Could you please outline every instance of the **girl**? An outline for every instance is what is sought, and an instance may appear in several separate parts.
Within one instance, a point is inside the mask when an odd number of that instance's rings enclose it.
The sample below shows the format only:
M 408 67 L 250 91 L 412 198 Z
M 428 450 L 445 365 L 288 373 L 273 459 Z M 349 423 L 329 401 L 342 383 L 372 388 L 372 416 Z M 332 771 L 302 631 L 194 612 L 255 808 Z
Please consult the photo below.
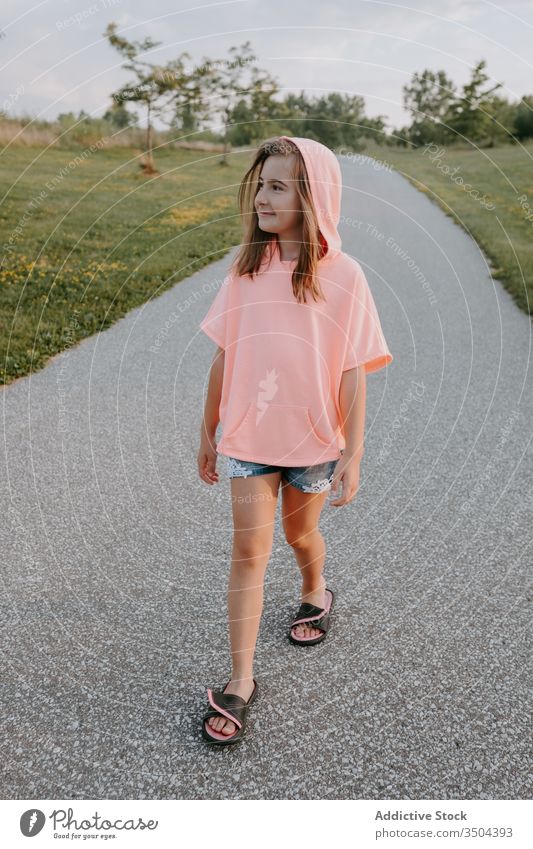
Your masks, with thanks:
M 228 606 L 232 664 L 231 679 L 222 690 L 207 690 L 209 707 L 203 719 L 202 734 L 207 741 L 224 746 L 242 739 L 247 712 L 259 689 L 253 674 L 253 660 L 263 604 L 263 582 L 272 547 L 278 492 L 282 493 L 282 523 L 287 542 L 293 549 L 302 577 L 301 605 L 287 633 L 291 642 L 299 646 L 316 645 L 326 637 L 334 595 L 324 581 L 325 542 L 317 526 L 329 489 L 336 495 L 342 481 L 342 496 L 330 504 L 338 507 L 351 501 L 357 492 L 364 439 L 366 375 L 392 362 L 369 286 L 359 263 L 342 251 L 338 230 L 342 185 L 340 166 L 334 154 L 323 144 L 304 138 L 281 136 L 262 143 L 238 190 L 244 230 L 243 245 L 200 327 L 218 346 L 211 368 L 197 461 L 200 478 L 209 485 L 218 483 L 217 454 L 225 455 L 231 483 L 234 536 L 228 595 Z M 223 430 L 221 441 L 214 443 L 219 420 Z

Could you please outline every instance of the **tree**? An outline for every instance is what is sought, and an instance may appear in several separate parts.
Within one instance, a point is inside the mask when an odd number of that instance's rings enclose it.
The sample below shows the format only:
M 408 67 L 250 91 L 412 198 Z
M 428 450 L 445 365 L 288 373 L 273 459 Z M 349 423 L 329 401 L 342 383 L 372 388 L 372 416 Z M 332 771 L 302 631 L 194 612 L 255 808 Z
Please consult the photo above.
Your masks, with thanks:
M 408 138 L 416 145 L 422 145 L 430 143 L 443 143 L 449 136 L 449 132 L 446 127 L 450 109 L 456 97 L 456 93 L 453 83 L 442 69 L 436 72 L 426 69 L 421 74 L 415 73 L 412 78 L 411 84 L 403 86 L 403 106 L 413 116 Z
M 105 112 L 102 118 L 118 129 L 123 129 L 131 126 L 136 123 L 137 117 L 135 113 L 132 113 L 127 110 L 123 103 L 119 103 L 113 102 L 112 106 Z
M 517 108 L 516 104 L 510 102 L 506 99 L 495 95 L 485 109 L 491 119 L 487 128 L 488 146 L 492 147 L 499 142 L 511 142 L 515 143 L 514 132 L 515 134 L 515 123 L 517 112 Z
M 371 137 L 378 142 L 383 141 L 385 133 L 384 115 L 370 118 L 365 115 L 365 103 L 362 97 L 332 92 L 318 97 L 308 98 L 303 90 L 298 95 L 289 91 L 280 102 L 265 98 L 265 115 L 253 100 L 249 103 L 241 99 L 236 105 L 231 114 L 231 123 L 230 138 L 233 144 L 252 144 L 256 138 L 287 134 L 306 137 L 320 142 L 331 148 L 342 146 L 355 151 L 362 150 L 364 146 L 362 142 L 365 136 Z
M 451 104 L 448 124 L 456 134 L 473 143 L 482 142 L 491 139 L 491 129 L 492 117 L 497 106 L 494 93 L 503 85 L 499 82 L 487 89 L 484 87 L 490 78 L 484 71 L 486 60 L 481 60 L 473 69 L 470 82 L 463 86 L 461 96 Z
M 515 134 L 520 141 L 533 137 L 533 96 L 529 95 L 523 97 L 517 106 L 514 123 Z
M 174 65 L 174 72 L 177 83 L 176 87 L 171 98 L 171 106 L 173 110 L 173 114 L 169 123 L 170 127 L 183 133 L 192 133 L 202 128 L 209 120 L 211 106 L 207 98 L 209 77 L 211 73 L 210 60 L 204 58 L 200 65 L 187 72 L 183 60 L 179 58 Z M 181 54 L 189 58 L 188 54 Z
M 141 42 L 129 42 L 116 34 L 117 24 L 111 21 L 104 34 L 112 45 L 128 60 L 123 67 L 134 72 L 138 78 L 136 83 L 124 86 L 112 95 L 116 105 L 122 105 L 126 102 L 139 103 L 146 108 L 147 121 L 146 140 L 146 154 L 145 161 L 141 166 L 146 173 L 151 174 L 157 173 L 153 158 L 153 118 L 163 117 L 168 105 L 169 94 L 175 89 L 178 83 L 174 73 L 175 63 L 170 63 L 167 67 L 139 60 L 139 55 L 160 45 L 162 42 L 155 42 L 149 37 Z
M 363 140 L 365 136 L 379 139 L 385 128 L 383 116 L 371 119 L 365 115 L 365 102 L 362 96 L 342 94 L 338 92 L 330 92 L 311 101 L 311 115 L 314 121 L 314 130 L 320 141 L 330 147 L 345 145 L 356 151 L 364 148 Z
M 277 82 L 266 72 L 261 70 L 254 64 L 257 58 L 253 53 L 249 41 L 239 47 L 232 47 L 229 51 L 231 57 L 230 61 L 223 60 L 218 68 L 218 62 L 207 61 L 209 72 L 206 76 L 206 83 L 209 93 L 213 100 L 213 106 L 220 116 L 223 126 L 224 149 L 221 164 L 226 165 L 234 112 L 238 108 L 242 113 L 243 107 L 248 107 L 248 114 L 253 114 L 253 120 L 259 122 L 259 126 L 252 133 L 252 138 L 261 135 L 258 131 L 261 124 L 268 120 L 274 106 L 272 97 L 278 90 Z M 249 71 L 247 79 L 245 73 L 247 66 Z

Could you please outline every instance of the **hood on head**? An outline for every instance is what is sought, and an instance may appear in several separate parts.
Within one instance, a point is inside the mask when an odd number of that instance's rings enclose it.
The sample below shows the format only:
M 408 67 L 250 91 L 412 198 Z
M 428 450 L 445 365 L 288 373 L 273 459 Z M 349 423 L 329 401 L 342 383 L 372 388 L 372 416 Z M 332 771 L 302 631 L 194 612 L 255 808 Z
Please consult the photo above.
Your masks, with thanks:
M 281 136 L 280 138 L 288 141 L 297 146 L 303 158 L 305 164 L 320 231 L 327 246 L 327 258 L 331 257 L 342 250 L 340 237 L 337 227 L 340 218 L 342 187 L 342 176 L 339 163 L 333 152 L 324 145 L 314 140 L 298 137 Z

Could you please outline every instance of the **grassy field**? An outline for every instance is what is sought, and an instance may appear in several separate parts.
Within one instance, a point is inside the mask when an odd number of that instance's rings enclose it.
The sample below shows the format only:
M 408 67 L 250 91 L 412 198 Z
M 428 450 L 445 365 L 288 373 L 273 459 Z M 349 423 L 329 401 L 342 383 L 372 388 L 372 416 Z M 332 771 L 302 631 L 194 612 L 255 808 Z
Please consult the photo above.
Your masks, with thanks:
M 250 160 L 250 153 L 234 153 L 223 168 L 218 155 L 188 151 L 171 151 L 155 154 L 160 176 L 143 177 L 131 149 L 97 150 L 82 158 L 73 151 L 12 147 L 0 154 L 0 222 L 2 230 L 0 245 L 0 384 L 42 368 L 50 357 L 80 340 L 113 324 L 120 317 L 208 263 L 220 258 L 242 237 L 236 203 L 236 188 Z M 384 147 L 369 148 L 366 153 L 390 164 L 436 202 L 470 232 L 494 264 L 494 274 L 511 293 L 522 310 L 529 311 L 533 302 L 533 226 L 518 198 L 524 194 L 533 207 L 533 143 L 524 150 L 517 146 L 477 151 L 447 149 L 439 155 L 417 151 L 392 150 Z M 456 182 L 459 176 L 472 187 L 469 193 Z M 453 180 L 444 168 L 455 169 Z
M 220 165 L 220 155 L 186 151 L 156 152 L 157 177 L 143 176 L 131 150 L 97 150 L 80 159 L 81 151 L 40 150 L 36 148 L 12 147 L 0 156 L 0 254 L 3 258 L 0 268 L 0 383 L 5 383 L 43 367 L 49 358 L 82 338 L 108 327 L 128 312 L 224 254 L 240 240 L 241 230 L 236 204 L 236 190 L 250 154 L 229 156 L 227 168 Z
M 523 147 L 508 145 L 493 149 L 475 150 L 469 149 L 435 148 L 406 151 L 377 147 L 367 150 L 367 154 L 387 163 L 408 179 L 468 231 L 493 264 L 492 276 L 502 282 L 523 311 L 533 313 L 533 141 Z M 518 200 L 525 194 L 526 200 Z

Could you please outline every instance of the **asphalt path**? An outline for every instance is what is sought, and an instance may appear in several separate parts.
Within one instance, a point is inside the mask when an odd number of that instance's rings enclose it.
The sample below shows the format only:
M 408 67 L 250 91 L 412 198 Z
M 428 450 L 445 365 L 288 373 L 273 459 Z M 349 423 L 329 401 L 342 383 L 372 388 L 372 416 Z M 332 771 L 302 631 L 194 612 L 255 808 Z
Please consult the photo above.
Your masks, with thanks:
M 342 245 L 365 269 L 395 362 L 368 378 L 366 444 L 359 495 L 341 510 L 325 506 L 320 525 L 327 545 L 326 577 L 337 598 L 326 642 L 305 651 L 287 641 L 287 626 L 298 605 L 300 582 L 296 562 L 281 530 L 279 505 L 254 668 L 261 689 L 242 744 L 224 749 L 209 747 L 199 736 L 208 687 L 221 687 L 230 675 L 226 595 L 232 536 L 230 486 L 223 461 L 219 460 L 220 483 L 210 488 L 198 478 L 196 466 L 200 420 L 214 345 L 198 328 L 230 263 L 230 253 L 132 312 L 108 330 L 82 342 L 2 392 L 2 585 L 1 792 L 3 798 L 90 799 L 286 798 L 291 799 L 522 799 L 531 797 L 529 676 L 533 497 L 531 323 L 491 274 L 484 256 L 470 236 L 398 174 L 364 161 L 341 158 L 344 179 Z

